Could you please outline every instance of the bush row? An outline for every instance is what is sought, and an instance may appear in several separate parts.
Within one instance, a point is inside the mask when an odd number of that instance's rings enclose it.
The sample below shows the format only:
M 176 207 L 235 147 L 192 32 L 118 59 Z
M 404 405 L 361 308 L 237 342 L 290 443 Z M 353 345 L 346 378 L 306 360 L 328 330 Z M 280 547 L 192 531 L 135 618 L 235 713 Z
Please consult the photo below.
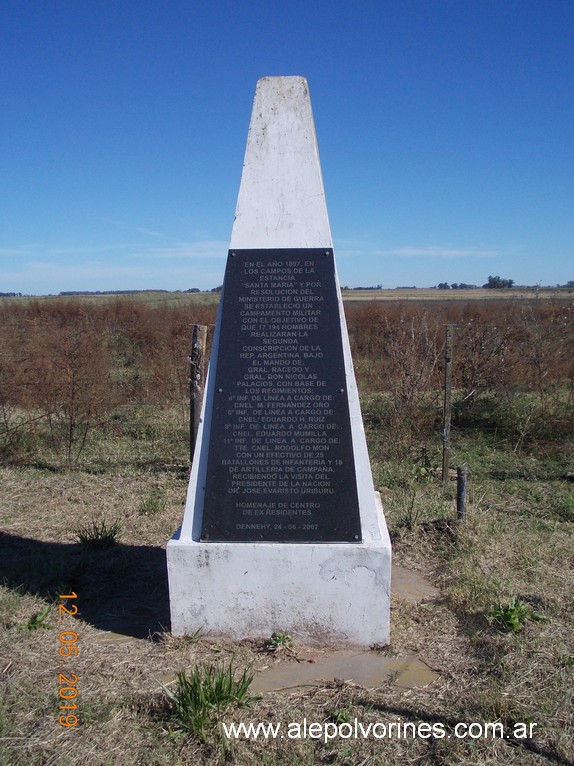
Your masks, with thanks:
M 450 325 L 452 337 L 453 424 L 462 427 L 479 426 L 497 430 L 501 435 L 514 439 L 515 447 L 537 438 L 554 438 L 572 433 L 574 412 L 574 312 L 573 303 L 517 299 L 518 300 L 448 301 L 405 303 L 349 303 L 346 311 L 352 350 L 360 388 L 364 394 L 384 396 L 384 423 L 398 432 L 421 436 L 437 428 L 441 415 L 445 373 L 446 327 Z
M 0 413 L 3 419 L 4 452 L 14 454 L 25 433 L 48 428 L 51 445 L 67 464 L 73 463 L 81 452 L 90 431 L 117 407 L 128 404 L 166 404 L 183 401 L 188 392 L 188 362 L 193 324 L 211 324 L 214 320 L 214 308 L 201 306 L 171 307 L 163 305 L 154 307 L 129 298 L 121 298 L 99 304 L 67 299 L 36 301 L 23 304 L 4 304 L 0 309 Z
M 562 301 L 442 301 L 430 303 L 348 302 L 345 307 L 353 357 L 362 394 L 378 397 L 377 415 L 382 425 L 418 436 L 437 427 L 444 376 L 445 325 L 453 326 L 452 384 L 455 392 L 455 425 L 472 425 L 483 419 L 508 430 L 520 444 L 534 437 L 550 436 L 571 431 L 574 393 L 574 306 Z M 150 305 L 129 297 L 97 303 L 67 299 L 0 304 L 0 434 L 5 451 L 14 447 L 24 431 L 47 426 L 53 446 L 70 464 L 81 451 L 91 428 L 121 404 L 167 404 L 184 401 L 188 393 L 188 364 L 193 324 L 214 325 L 216 307 L 187 304 L 183 306 Z

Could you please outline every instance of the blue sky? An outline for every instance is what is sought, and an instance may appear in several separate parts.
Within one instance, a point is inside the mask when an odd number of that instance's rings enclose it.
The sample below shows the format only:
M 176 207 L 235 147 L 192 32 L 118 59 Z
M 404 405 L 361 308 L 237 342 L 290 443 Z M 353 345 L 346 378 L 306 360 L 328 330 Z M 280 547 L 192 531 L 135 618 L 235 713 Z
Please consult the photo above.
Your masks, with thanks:
M 265 75 L 304 75 L 309 81 L 338 268 L 342 285 L 431 286 L 443 281 L 483 284 L 492 273 L 525 284 L 558 285 L 574 278 L 574 2 L 570 0 L 245 0 L 202 2 L 178 0 L 5 0 L 0 6 L 0 292 L 47 294 L 68 290 L 211 288 L 222 283 L 256 81 Z

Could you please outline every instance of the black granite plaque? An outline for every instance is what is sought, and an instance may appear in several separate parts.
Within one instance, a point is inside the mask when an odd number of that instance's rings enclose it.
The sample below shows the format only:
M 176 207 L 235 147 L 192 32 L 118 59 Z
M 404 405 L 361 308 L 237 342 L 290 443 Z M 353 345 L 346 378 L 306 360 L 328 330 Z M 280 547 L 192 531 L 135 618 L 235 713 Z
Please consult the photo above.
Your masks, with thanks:
M 361 532 L 333 252 L 329 249 L 282 249 L 278 250 L 238 250 L 229 252 L 223 290 L 201 539 L 205 541 L 354 542 L 361 540 Z

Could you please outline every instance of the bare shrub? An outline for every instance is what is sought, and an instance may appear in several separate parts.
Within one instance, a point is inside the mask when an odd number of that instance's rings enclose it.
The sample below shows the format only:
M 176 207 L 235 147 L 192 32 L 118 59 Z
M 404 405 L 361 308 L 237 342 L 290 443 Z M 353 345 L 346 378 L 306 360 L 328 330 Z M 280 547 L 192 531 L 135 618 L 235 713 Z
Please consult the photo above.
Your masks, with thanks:
M 0 436 L 0 452 L 6 461 L 18 462 L 34 453 L 38 438 L 38 428 L 45 416 L 27 407 L 26 391 L 27 386 L 26 371 L 29 354 L 27 346 L 28 336 L 25 331 L 21 313 L 13 306 L 3 306 L 0 310 L 0 415 L 1 419 Z
M 439 392 L 442 386 L 444 325 L 454 324 L 453 386 L 454 424 L 459 427 L 487 427 L 514 439 L 517 447 L 532 440 L 572 432 L 574 412 L 574 307 L 566 303 L 533 300 L 464 302 L 455 300 L 412 304 L 388 303 L 351 304 L 345 308 L 357 376 L 362 393 L 382 394 L 386 399 L 378 399 L 377 419 L 384 412 L 384 427 L 392 431 L 394 441 L 401 436 L 419 439 L 437 432 L 440 419 Z
M 425 311 L 414 313 L 401 312 L 397 320 L 391 322 L 389 317 L 385 318 L 383 333 L 385 345 L 384 352 L 384 366 L 389 375 L 388 384 L 392 399 L 394 425 L 399 427 L 408 422 L 411 431 L 416 434 L 421 432 L 428 423 L 429 398 L 439 387 L 439 362 L 442 350 L 437 339 L 438 330 L 436 319 Z
M 7 324 L 0 336 L 0 454 L 6 459 L 16 459 L 22 454 L 25 432 L 24 428 L 26 421 L 25 412 L 17 406 L 18 374 L 18 358 L 11 326 Z
M 363 393 L 383 394 L 377 398 L 376 419 L 393 436 L 386 448 L 387 454 L 407 451 L 414 440 L 423 440 L 434 430 L 438 432 L 437 418 L 440 386 L 440 360 L 443 349 L 442 328 L 435 315 L 423 306 L 406 306 L 398 304 L 373 304 L 351 307 L 346 312 L 355 367 L 360 388 Z
M 156 339 L 152 324 L 152 311 L 148 305 L 128 298 L 120 298 L 107 305 L 102 319 L 109 353 L 111 357 L 113 383 L 117 390 L 119 401 L 123 404 L 134 402 L 146 402 L 153 398 L 149 395 L 153 389 L 150 372 L 150 367 L 153 362 L 156 348 Z
M 120 299 L 108 304 L 103 318 L 109 351 L 112 357 L 113 379 L 122 403 L 175 403 L 187 397 L 188 365 L 187 358 L 190 351 L 193 324 L 213 324 L 215 317 L 214 307 L 189 306 L 175 307 L 163 305 L 154 307 L 129 299 Z
M 574 369 L 572 350 L 574 346 L 574 313 L 570 305 L 564 306 L 538 303 L 534 300 L 515 306 L 512 324 L 512 340 L 516 356 L 514 383 L 503 388 L 506 406 L 513 419 L 518 439 L 516 446 L 537 438 L 551 438 L 572 431 L 574 412 L 572 396 L 572 385 Z M 529 395 L 516 398 L 516 390 Z
M 475 308 L 464 312 L 455 329 L 454 380 L 454 384 L 458 389 L 458 407 L 463 415 L 468 413 L 481 393 L 501 390 L 511 376 L 515 362 L 510 346 L 510 328 L 504 324 L 499 324 L 496 319 Z
M 114 393 L 109 383 L 110 362 L 96 318 L 91 312 L 78 304 L 69 304 L 48 312 L 40 311 L 37 316 L 28 317 L 27 326 L 28 337 L 26 362 L 23 369 L 25 385 L 24 397 L 28 410 L 38 410 L 46 417 L 52 446 L 68 468 L 76 463 L 85 446 L 88 435 L 97 422 L 115 405 Z
M 101 425 L 114 407 L 133 404 L 182 404 L 182 418 L 187 419 L 188 365 L 193 323 L 213 324 L 215 316 L 214 306 L 152 306 L 132 298 L 121 298 L 95 304 L 66 298 L 0 305 L 0 451 L 12 460 L 21 458 L 45 437 L 64 465 L 70 467 L 77 463 L 95 426 Z

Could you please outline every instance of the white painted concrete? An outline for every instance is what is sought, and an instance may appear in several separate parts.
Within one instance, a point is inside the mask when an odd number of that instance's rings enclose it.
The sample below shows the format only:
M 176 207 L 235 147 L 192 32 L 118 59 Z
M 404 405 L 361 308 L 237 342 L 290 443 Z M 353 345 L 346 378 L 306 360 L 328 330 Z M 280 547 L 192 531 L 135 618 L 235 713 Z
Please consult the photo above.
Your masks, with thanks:
M 304 77 L 263 77 L 257 84 L 248 136 L 246 152 L 230 246 L 230 249 L 332 247 L 331 237 L 314 123 L 307 81 Z
M 220 320 L 217 324 L 205 396 L 182 527 L 168 543 L 167 553 L 172 629 L 175 635 L 186 635 L 200 628 L 208 635 L 239 639 L 249 637 L 269 638 L 274 631 L 285 631 L 305 642 L 357 646 L 389 643 L 390 631 L 391 545 L 379 497 L 374 489 L 340 293 L 338 289 L 339 308 L 362 534 L 362 543 L 217 543 L 200 541 Z M 332 246 L 307 83 L 302 77 L 260 79 L 256 92 L 231 248 L 324 247 Z
M 369 646 L 375 643 L 389 643 L 389 619 L 391 551 L 381 506 L 377 496 L 378 525 L 373 539 L 365 539 L 359 544 L 200 543 L 182 535 L 169 541 L 168 548 L 172 634 L 186 635 L 201 627 L 206 635 L 233 639 L 254 638 L 269 638 L 274 631 L 285 631 L 304 643 L 355 646 Z

